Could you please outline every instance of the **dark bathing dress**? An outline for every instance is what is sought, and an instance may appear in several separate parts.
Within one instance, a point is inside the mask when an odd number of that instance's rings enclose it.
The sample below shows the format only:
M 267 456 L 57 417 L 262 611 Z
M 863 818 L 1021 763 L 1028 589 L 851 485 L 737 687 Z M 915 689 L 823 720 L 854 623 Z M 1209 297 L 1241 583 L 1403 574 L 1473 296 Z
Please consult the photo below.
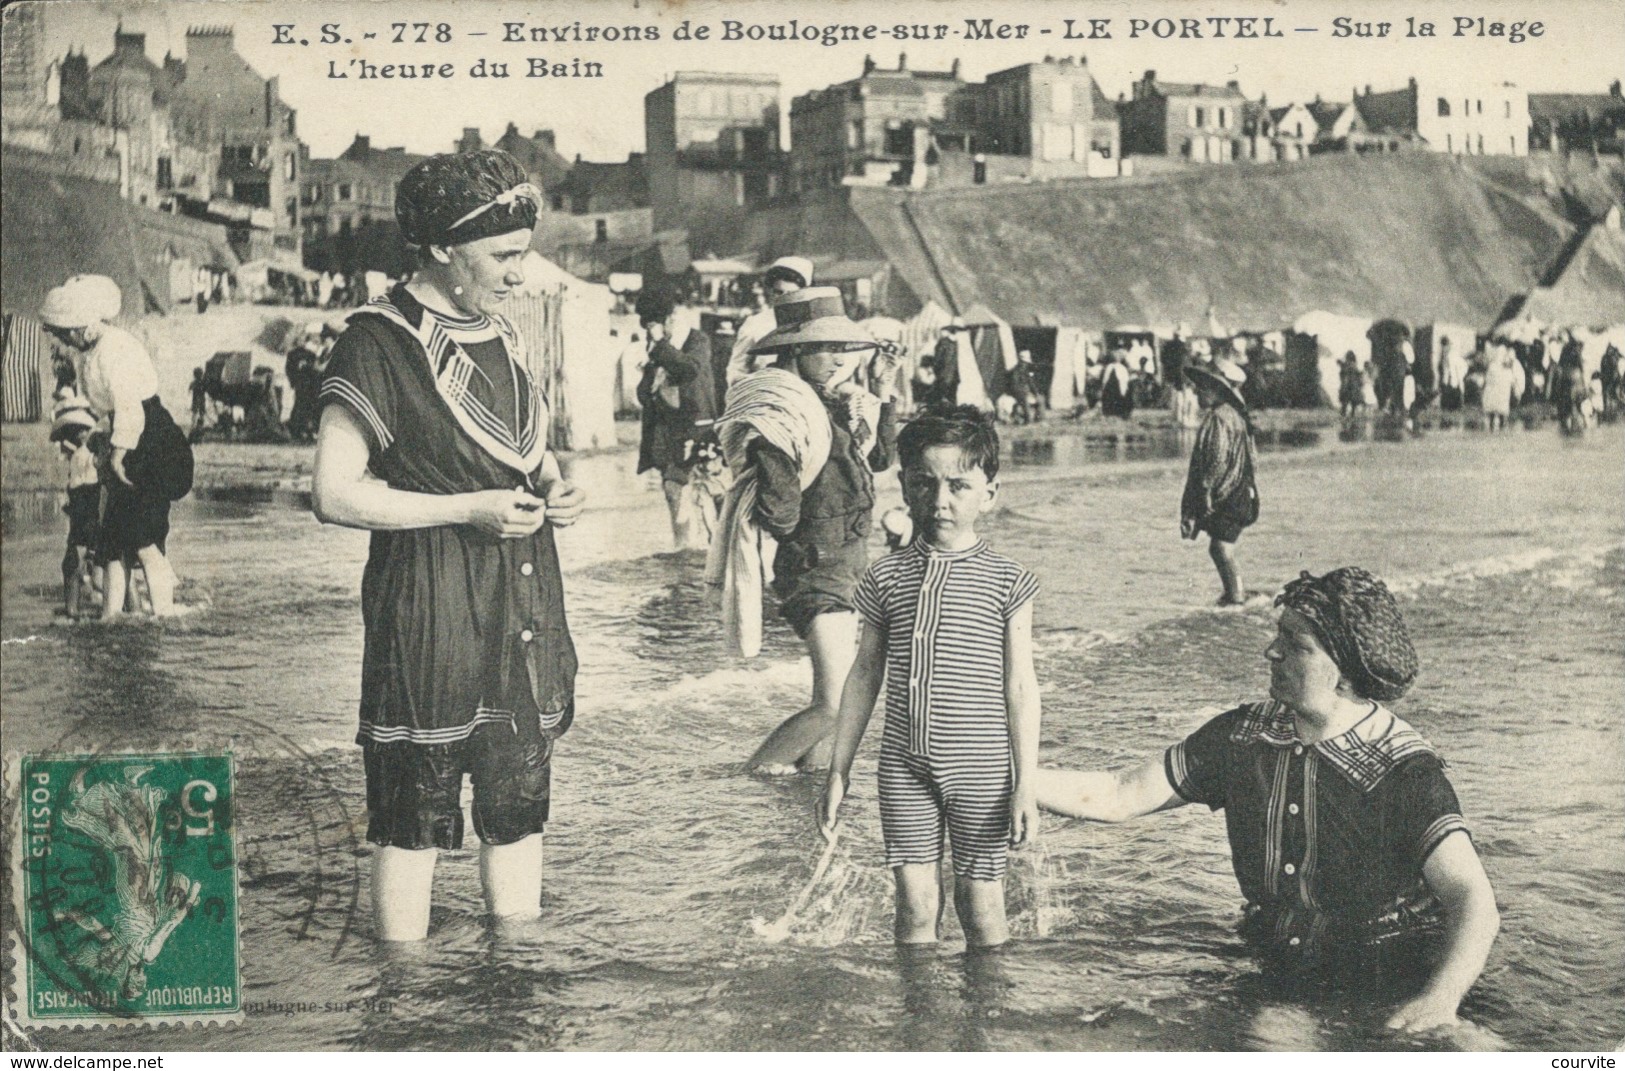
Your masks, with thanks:
M 1406 723 L 1375 702 L 1368 717 L 1343 734 L 1308 746 L 1298 740 L 1291 711 L 1274 700 L 1245 704 L 1215 718 L 1165 753 L 1165 770 L 1170 785 L 1184 800 L 1224 811 L 1234 871 L 1247 903 L 1240 932 L 1275 974 L 1293 978 L 1390 987 L 1423 979 L 1441 950 L 1445 917 L 1422 877 L 1430 853 L 1449 835 L 1467 829 L 1455 792 L 1433 747 Z
M 549 812 L 551 744 L 573 721 L 576 654 L 566 622 L 561 575 L 552 528 L 545 525 L 527 539 L 503 540 L 465 524 L 373 532 L 361 590 L 365 635 L 359 732 L 367 767 L 370 842 L 405 848 L 460 848 L 463 832 L 462 775 L 473 775 L 475 830 L 485 844 L 510 844 L 542 829 Z M 334 349 L 320 404 L 343 406 L 366 434 L 371 472 L 395 489 L 438 495 L 521 488 L 534 492 L 546 451 L 547 409 L 525 370 L 522 341 L 503 318 L 457 321 L 427 310 L 399 286 L 355 313 Z

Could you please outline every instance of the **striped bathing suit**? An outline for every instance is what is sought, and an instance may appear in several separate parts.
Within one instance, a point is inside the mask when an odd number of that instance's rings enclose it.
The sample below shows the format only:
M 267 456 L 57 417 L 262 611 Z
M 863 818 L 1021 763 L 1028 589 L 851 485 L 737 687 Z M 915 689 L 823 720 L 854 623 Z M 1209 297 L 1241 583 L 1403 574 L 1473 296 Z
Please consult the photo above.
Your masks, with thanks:
M 882 630 L 887 642 L 887 700 L 879 773 L 881 814 L 888 866 L 939 861 L 945 825 L 950 838 L 956 876 L 998 881 L 1003 876 L 1008 848 L 1011 759 L 1004 672 L 1006 622 L 1038 592 L 1037 579 L 1019 564 L 990 550 L 984 542 L 960 552 L 942 552 L 918 542 L 871 565 L 860 583 L 855 601 L 868 626 Z

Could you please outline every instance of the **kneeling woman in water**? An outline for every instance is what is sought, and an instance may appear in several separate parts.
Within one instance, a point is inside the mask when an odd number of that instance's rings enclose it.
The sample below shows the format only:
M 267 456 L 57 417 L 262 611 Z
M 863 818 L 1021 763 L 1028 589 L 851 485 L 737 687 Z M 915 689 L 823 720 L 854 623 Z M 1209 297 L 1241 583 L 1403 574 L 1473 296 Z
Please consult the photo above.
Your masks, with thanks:
M 1276 599 L 1282 610 L 1277 636 L 1264 653 L 1271 666 L 1270 698 L 1219 715 L 1154 761 L 1119 774 L 1039 770 L 1036 786 L 1040 806 L 1070 816 L 1114 823 L 1193 802 L 1224 810 L 1234 869 L 1247 903 L 1240 930 L 1273 970 L 1320 981 L 1377 977 L 1392 985 L 1396 970 L 1420 966 L 1424 981 L 1387 1021 L 1391 1028 L 1418 1031 L 1453 1023 L 1459 1003 L 1481 972 L 1500 924 L 1494 896 L 1441 761 L 1428 741 L 1381 705 L 1403 695 L 1415 678 L 1418 661 L 1397 606 L 1382 582 L 1361 568 L 1342 568 L 1317 579 L 1305 573 Z

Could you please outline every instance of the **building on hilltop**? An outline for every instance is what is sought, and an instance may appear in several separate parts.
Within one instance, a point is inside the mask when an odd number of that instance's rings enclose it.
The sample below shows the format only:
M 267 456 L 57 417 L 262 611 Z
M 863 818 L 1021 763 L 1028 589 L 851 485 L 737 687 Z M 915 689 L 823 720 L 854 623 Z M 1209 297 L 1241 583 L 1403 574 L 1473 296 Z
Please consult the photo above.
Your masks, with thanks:
M 298 139 L 296 110 L 281 100 L 278 76 L 263 77 L 236 51 L 233 29 L 223 26 L 191 27 L 186 34 L 187 57 L 183 63 L 166 57 L 165 67 L 174 80 L 175 109 L 189 125 L 220 146 L 217 177 L 228 200 L 269 212 L 272 248 L 298 255 L 301 237 L 299 200 L 301 149 Z
M 1025 157 L 1030 163 L 1023 177 L 1044 178 L 1119 174 L 1117 163 L 1122 153 L 1117 105 L 1103 94 L 1083 58 L 1045 56 L 1044 60 L 994 72 L 978 87 L 977 128 L 979 136 L 977 150 L 985 154 Z
M 975 151 L 980 95 L 961 79 L 957 59 L 949 71 L 909 70 L 905 53 L 895 69 L 879 67 L 867 56 L 861 76 L 793 99 L 790 112 L 791 147 L 790 154 L 791 186 L 796 193 L 846 184 L 901 185 L 916 183 L 917 162 L 923 163 L 932 150 Z
M 722 228 L 745 212 L 768 203 L 782 192 L 787 161 L 780 144 L 779 80 L 774 75 L 679 71 L 667 82 L 644 97 L 648 194 L 655 227 L 668 228 L 714 220 Z
M 1427 79 L 1421 83 L 1413 76 L 1403 89 L 1375 92 L 1367 85 L 1364 93 L 1355 92 L 1353 102 L 1367 130 L 1365 148 L 1392 151 L 1412 145 L 1431 151 L 1461 155 L 1528 155 L 1529 97 L 1510 82 L 1471 82 Z
M 571 163 L 557 151 L 554 132 L 550 129 L 537 129 L 529 139 L 520 134 L 515 123 L 510 122 L 502 135 L 493 146 L 512 155 L 520 164 L 531 179 L 551 202 L 550 194 L 568 175 Z
M 1621 155 L 1625 144 L 1625 103 L 1620 80 L 1614 80 L 1606 94 L 1530 93 L 1528 100 L 1530 123 L 1528 142 L 1529 150 L 1557 152 L 1587 151 L 1602 155 Z
M 1235 159 L 1235 145 L 1242 132 L 1242 109 L 1246 100 L 1235 80 L 1221 87 L 1195 83 L 1158 82 L 1155 71 L 1149 70 L 1133 85 L 1131 99 L 1118 104 L 1122 149 L 1125 155 L 1157 155 L 1175 157 L 1195 162 L 1228 162 Z
M 316 270 L 335 270 L 347 273 L 375 270 L 398 276 L 410 267 L 410 258 L 402 242 L 395 219 L 395 195 L 400 178 L 426 157 L 397 148 L 374 149 L 369 136 L 358 134 L 339 158 L 304 160 L 301 196 L 305 245 L 305 265 Z

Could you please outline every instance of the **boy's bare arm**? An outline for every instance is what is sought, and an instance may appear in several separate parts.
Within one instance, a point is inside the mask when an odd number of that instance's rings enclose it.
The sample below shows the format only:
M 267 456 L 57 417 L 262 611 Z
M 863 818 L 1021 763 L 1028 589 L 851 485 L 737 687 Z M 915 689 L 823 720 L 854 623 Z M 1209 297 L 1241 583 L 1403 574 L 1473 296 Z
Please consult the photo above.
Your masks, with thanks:
M 858 747 L 869 723 L 885 675 L 886 641 L 883 631 L 866 621 L 863 626 L 857 656 L 843 688 L 834 741 L 831 774 L 847 778 Z
M 885 675 L 886 643 L 884 631 L 865 621 L 856 658 L 843 688 L 834 739 L 832 761 L 824 791 L 817 805 L 817 822 L 826 836 L 831 836 L 849 782 L 852 763 L 871 716 Z
M 1034 837 L 1038 831 L 1039 819 L 1034 776 L 1036 772 L 1041 715 L 1041 699 L 1034 665 L 1032 632 L 1033 600 L 1028 600 L 1006 622 L 1005 639 L 1005 699 L 1014 766 L 1011 807 L 1011 839 L 1019 845 Z

